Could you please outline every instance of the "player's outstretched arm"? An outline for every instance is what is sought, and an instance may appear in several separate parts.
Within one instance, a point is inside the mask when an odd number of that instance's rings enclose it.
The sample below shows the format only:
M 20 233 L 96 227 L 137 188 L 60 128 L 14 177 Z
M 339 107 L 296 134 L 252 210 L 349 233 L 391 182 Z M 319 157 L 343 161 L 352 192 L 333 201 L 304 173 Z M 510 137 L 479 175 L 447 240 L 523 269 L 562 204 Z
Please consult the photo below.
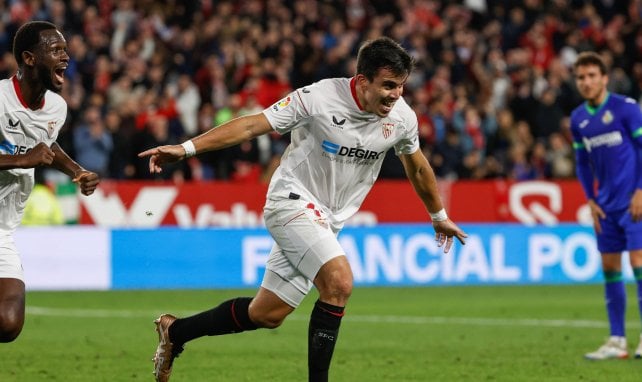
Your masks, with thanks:
M 237 118 L 213 128 L 202 134 L 180 145 L 159 146 L 145 151 L 138 154 L 139 157 L 150 157 L 149 169 L 151 173 L 160 173 L 164 165 L 176 162 L 200 153 L 217 150 L 236 145 L 240 143 L 272 131 L 271 126 L 263 113 L 259 113 Z
M 421 150 L 417 150 L 414 154 L 405 154 L 399 155 L 408 178 L 420 198 L 429 212 L 432 218 L 435 231 L 435 238 L 439 247 L 444 246 L 444 252 L 447 253 L 450 249 L 453 243 L 454 236 L 464 245 L 467 234 L 448 218 L 442 203 L 438 192 L 437 183 L 434 173 L 430 165 Z

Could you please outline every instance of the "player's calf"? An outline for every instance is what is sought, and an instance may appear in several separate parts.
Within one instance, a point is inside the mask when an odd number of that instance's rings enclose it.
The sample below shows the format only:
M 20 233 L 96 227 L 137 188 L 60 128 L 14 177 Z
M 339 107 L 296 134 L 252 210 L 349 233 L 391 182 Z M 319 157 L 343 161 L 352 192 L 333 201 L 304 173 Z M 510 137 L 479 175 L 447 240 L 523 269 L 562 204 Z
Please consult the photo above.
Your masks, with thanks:
M 338 337 L 341 320 L 344 314 L 344 307 L 336 306 L 317 300 L 313 309 L 310 320 L 308 336 L 308 358 L 309 382 L 327 382 L 330 363 Z
M 16 304 L 0 304 L 0 342 L 5 343 L 14 341 L 19 335 L 23 327 L 24 321 L 24 310 L 25 309 L 13 306 Z

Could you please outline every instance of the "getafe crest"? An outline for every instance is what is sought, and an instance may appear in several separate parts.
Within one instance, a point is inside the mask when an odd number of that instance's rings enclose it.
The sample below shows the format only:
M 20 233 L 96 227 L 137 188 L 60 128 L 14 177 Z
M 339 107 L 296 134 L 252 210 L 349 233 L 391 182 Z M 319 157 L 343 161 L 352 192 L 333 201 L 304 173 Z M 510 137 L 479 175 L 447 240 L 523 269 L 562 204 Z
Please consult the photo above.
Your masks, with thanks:
M 611 110 L 606 110 L 602 117 L 602 121 L 606 126 L 606 124 L 610 124 L 613 120 L 614 119 L 613 114 L 609 111 Z
M 382 133 L 385 139 L 389 138 L 392 134 L 394 130 L 395 124 L 393 123 L 383 123 L 382 126 Z

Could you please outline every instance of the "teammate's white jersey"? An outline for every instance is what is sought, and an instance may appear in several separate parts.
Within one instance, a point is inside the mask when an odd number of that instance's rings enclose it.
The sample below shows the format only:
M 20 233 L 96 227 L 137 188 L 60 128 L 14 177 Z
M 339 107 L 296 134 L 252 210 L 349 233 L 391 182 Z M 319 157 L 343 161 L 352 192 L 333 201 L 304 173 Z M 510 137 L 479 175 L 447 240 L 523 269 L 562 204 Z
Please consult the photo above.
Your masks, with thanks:
M 40 109 L 34 110 L 29 109 L 23 99 L 15 76 L 9 79 L 0 80 L 0 155 L 9 155 L 24 154 L 42 141 L 49 146 L 55 141 L 66 119 L 67 109 L 66 101 L 59 95 L 50 91 L 46 91 L 43 104 Z M 34 184 L 34 168 L 20 169 L 0 170 L 0 234 L 13 232 L 20 223 L 26 202 Z
M 322 208 L 335 230 L 341 229 L 346 220 L 357 211 L 377 178 L 386 152 L 394 146 L 396 154 L 411 154 L 419 149 L 417 116 L 402 98 L 397 101 L 388 116 L 384 118 L 362 110 L 356 95 L 354 78 L 335 78 L 324 80 L 296 90 L 283 99 L 263 111 L 274 130 L 281 134 L 291 132 L 291 142 L 282 157 L 280 165 L 272 177 L 267 196 L 268 202 L 288 198 L 290 193 L 294 193 Z

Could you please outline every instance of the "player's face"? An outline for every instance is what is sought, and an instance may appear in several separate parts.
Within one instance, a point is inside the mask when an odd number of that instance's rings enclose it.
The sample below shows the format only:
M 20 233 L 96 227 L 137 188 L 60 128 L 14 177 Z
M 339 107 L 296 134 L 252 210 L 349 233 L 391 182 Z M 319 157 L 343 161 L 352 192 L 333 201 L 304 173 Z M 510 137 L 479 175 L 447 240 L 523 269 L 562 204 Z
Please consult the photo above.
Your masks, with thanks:
M 48 30 L 42 31 L 40 35 L 40 43 L 36 51 L 35 69 L 38 80 L 42 83 L 44 87 L 55 92 L 60 92 L 64 83 L 64 71 L 68 68 L 69 57 L 66 51 L 67 47 L 67 43 L 61 33 L 57 30 Z
M 401 75 L 401 76 L 393 74 L 390 70 L 383 68 L 377 74 L 371 82 L 361 74 L 357 75 L 357 80 L 360 86 L 361 92 L 361 96 L 360 100 L 365 111 L 371 112 L 381 117 L 385 117 L 390 113 L 395 103 L 402 95 L 403 91 L 403 87 L 407 80 L 408 74 Z
M 599 67 L 595 65 L 578 66 L 575 71 L 575 79 L 576 85 L 581 96 L 590 103 L 596 105 L 600 104 L 603 100 L 606 94 L 606 88 L 608 81 L 608 75 L 602 74 Z

